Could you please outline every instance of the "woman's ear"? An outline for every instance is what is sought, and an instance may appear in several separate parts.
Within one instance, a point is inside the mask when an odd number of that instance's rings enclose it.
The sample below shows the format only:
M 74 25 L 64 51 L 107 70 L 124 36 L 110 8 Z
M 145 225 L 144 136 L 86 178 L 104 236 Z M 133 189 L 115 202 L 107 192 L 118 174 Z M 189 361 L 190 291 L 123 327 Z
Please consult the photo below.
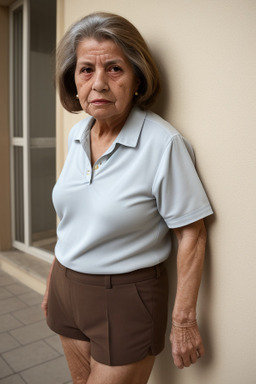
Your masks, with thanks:
M 134 95 L 137 96 L 139 95 L 139 87 L 141 83 L 141 80 L 137 77 L 136 76 L 135 86 L 135 90 Z

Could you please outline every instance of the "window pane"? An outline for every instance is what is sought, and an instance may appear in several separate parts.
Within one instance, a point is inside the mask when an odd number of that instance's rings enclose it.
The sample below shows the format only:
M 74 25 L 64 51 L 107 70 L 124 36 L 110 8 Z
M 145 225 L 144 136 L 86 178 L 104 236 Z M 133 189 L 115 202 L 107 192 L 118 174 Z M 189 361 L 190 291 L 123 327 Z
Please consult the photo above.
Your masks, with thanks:
M 30 47 L 29 58 L 30 62 L 29 83 L 30 88 L 29 95 L 30 147 L 30 178 L 31 188 L 30 192 L 31 198 L 31 231 L 32 245 L 53 252 L 56 241 L 56 215 L 52 205 L 51 197 L 52 189 L 55 183 L 56 178 L 55 151 L 55 138 L 56 134 L 55 109 L 56 97 L 54 83 L 55 61 L 55 57 L 54 53 L 56 44 L 56 1 L 50 0 L 30 0 Z
M 56 44 L 56 1 L 48 0 L 39 1 L 31 0 L 30 3 L 30 87 L 30 134 L 31 138 L 50 137 L 55 137 L 55 89 L 54 84 L 55 62 L 55 57 L 54 53 Z
M 31 197 L 32 241 L 32 245 L 38 247 L 53 251 L 56 241 L 56 215 L 52 203 L 51 196 L 53 187 L 55 183 L 55 148 L 31 148 Z
M 22 97 L 23 83 L 22 79 L 23 69 L 23 10 L 22 6 L 13 12 L 13 116 L 14 122 L 13 126 L 14 132 L 14 137 L 23 137 L 22 112 Z

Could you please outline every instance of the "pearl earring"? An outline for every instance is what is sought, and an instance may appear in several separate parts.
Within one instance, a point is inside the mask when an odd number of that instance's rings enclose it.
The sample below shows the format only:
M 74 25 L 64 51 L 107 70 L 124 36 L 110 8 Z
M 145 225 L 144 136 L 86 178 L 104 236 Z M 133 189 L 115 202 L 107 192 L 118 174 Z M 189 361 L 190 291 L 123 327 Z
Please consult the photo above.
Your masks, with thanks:
M 77 95 L 76 93 L 76 98 L 79 99 L 78 93 Z
M 140 95 L 139 94 L 136 90 L 135 95 L 136 96 Z

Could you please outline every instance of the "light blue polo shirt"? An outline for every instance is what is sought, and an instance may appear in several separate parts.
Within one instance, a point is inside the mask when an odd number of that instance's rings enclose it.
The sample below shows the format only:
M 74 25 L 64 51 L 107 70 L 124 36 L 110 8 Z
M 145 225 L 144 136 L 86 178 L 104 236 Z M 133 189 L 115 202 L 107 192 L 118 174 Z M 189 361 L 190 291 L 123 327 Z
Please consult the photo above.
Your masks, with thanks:
M 61 174 L 53 190 L 53 202 L 60 221 L 57 231 L 58 239 L 55 250 L 56 257 L 64 266 L 80 272 L 92 274 L 111 274 L 124 273 L 158 264 L 168 258 L 172 247 L 169 229 L 184 226 L 212 214 L 212 210 L 194 166 L 194 155 L 191 146 L 171 125 L 155 114 L 134 108 L 117 138 L 100 159 L 92 167 L 90 160 L 90 130 L 94 122 L 93 116 L 86 118 L 75 125 L 69 134 L 69 151 Z

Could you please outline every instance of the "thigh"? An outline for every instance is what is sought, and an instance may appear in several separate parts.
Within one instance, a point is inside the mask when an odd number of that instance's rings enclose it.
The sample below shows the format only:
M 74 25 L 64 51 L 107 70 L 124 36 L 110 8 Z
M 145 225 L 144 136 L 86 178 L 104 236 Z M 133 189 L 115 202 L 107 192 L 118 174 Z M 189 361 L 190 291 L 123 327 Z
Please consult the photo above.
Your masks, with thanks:
M 96 362 L 92 357 L 91 362 L 91 373 L 87 382 L 87 384 L 146 384 L 149 378 L 155 361 L 155 356 L 149 355 L 142 360 L 138 362 L 126 365 L 120 366 L 109 366 Z
M 91 365 L 90 343 L 86 341 L 78 340 L 73 339 L 62 336 L 60 336 L 63 348 L 68 364 L 71 375 L 72 376 L 73 384 L 86 384 L 89 376 L 91 372 Z

